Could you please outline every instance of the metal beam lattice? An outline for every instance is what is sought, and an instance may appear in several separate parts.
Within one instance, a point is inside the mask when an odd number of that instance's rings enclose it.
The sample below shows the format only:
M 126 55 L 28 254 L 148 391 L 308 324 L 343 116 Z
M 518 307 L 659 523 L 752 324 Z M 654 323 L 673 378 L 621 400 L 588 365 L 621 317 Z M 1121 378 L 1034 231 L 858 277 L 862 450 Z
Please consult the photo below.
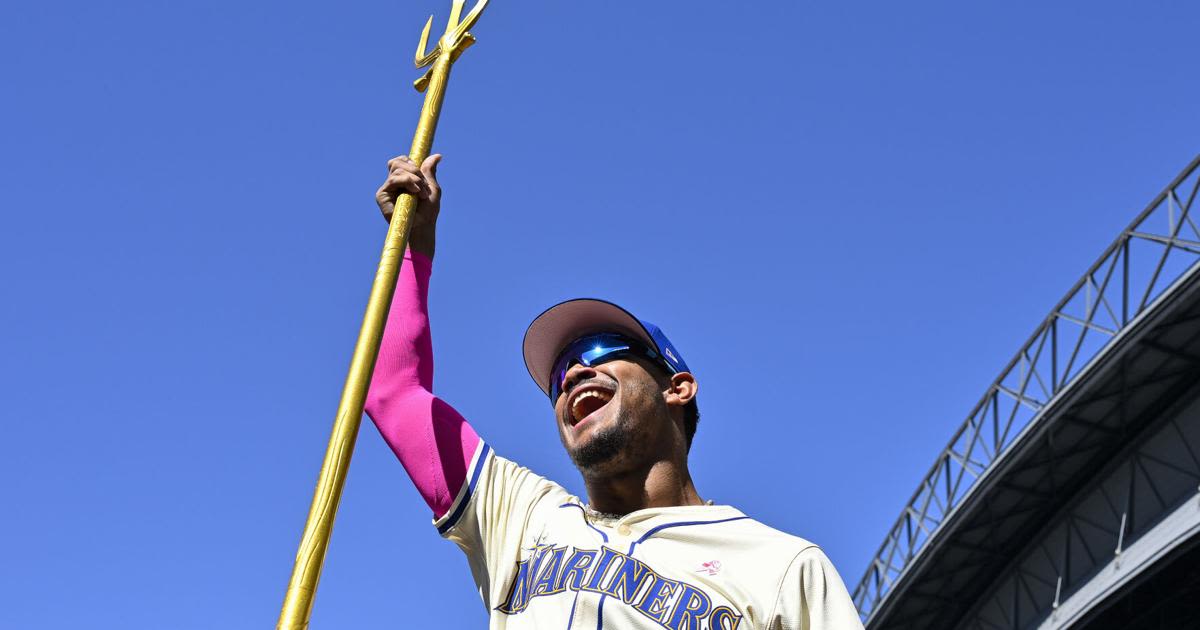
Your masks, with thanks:
M 1123 553 L 1143 539 L 1150 548 L 1165 551 L 1184 542 L 1186 537 L 1153 536 L 1149 533 L 1162 523 L 1163 517 L 1195 498 L 1200 484 L 1200 403 L 1193 387 L 1190 401 L 1148 434 L 1144 434 L 1054 517 L 1007 569 L 998 574 L 988 593 L 978 599 L 958 627 L 971 630 L 986 630 L 990 628 L 1065 628 L 1094 608 L 1103 609 L 1103 589 L 1090 584 L 1133 579 L 1120 572 L 1145 569 L 1145 558 L 1159 554 L 1143 553 L 1139 567 L 1123 567 Z M 1080 594 L 1081 602 L 1068 601 L 1074 594 Z M 1066 601 L 1065 615 L 1059 608 Z M 1189 507 L 1183 513 L 1197 513 Z M 1182 522 L 1196 522 L 1185 517 Z
M 938 457 L 895 522 L 854 591 L 853 600 L 866 623 L 963 500 L 1028 427 L 1035 425 L 1046 405 L 1069 386 L 1099 353 L 1177 280 L 1200 261 L 1200 219 L 1190 215 L 1200 187 L 1200 155 L 1136 217 L 1058 303 L 992 383 Z

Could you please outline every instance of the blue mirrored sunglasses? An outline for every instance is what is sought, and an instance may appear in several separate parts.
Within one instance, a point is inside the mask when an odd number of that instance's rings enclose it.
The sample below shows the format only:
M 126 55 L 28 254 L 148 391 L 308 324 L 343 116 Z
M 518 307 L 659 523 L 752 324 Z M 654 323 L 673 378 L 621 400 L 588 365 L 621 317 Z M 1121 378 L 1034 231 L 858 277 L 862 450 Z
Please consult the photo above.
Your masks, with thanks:
M 572 365 L 577 363 L 590 367 L 609 361 L 632 355 L 646 358 L 665 368 L 669 374 L 676 373 L 674 369 L 655 351 L 642 343 L 614 333 L 600 333 L 583 337 L 569 344 L 560 354 L 553 367 L 550 386 L 550 399 L 553 405 L 562 393 L 562 384 L 566 374 Z

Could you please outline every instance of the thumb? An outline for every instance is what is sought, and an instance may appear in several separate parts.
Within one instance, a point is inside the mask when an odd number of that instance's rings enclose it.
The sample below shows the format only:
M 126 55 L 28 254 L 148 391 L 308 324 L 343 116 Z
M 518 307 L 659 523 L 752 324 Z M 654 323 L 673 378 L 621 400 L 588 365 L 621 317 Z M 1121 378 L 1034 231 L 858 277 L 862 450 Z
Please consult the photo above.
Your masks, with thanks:
M 426 158 L 421 165 L 420 169 L 426 178 L 436 183 L 437 179 L 437 168 L 443 156 L 440 154 L 435 154 Z

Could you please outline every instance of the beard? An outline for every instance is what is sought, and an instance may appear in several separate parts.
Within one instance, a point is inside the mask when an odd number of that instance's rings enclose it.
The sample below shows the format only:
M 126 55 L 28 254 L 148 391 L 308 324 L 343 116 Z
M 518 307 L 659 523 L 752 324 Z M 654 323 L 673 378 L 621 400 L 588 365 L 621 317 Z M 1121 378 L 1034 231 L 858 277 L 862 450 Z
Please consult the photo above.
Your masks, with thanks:
M 570 457 L 577 468 L 582 470 L 594 468 L 611 460 L 626 449 L 631 437 L 628 430 L 618 422 L 597 432 L 586 444 L 569 452 Z

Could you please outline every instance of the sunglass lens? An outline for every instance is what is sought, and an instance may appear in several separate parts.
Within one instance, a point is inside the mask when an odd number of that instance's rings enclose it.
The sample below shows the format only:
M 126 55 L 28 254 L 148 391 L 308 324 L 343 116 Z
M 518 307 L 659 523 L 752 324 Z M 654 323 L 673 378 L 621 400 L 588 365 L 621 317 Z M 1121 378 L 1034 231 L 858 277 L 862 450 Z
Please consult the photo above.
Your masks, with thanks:
M 550 387 L 552 405 L 556 402 L 561 393 L 561 386 L 567 372 L 572 364 L 579 363 L 588 366 L 592 366 L 631 350 L 628 342 L 617 336 L 608 334 L 589 337 L 578 340 L 567 347 L 556 362 L 552 371 Z

